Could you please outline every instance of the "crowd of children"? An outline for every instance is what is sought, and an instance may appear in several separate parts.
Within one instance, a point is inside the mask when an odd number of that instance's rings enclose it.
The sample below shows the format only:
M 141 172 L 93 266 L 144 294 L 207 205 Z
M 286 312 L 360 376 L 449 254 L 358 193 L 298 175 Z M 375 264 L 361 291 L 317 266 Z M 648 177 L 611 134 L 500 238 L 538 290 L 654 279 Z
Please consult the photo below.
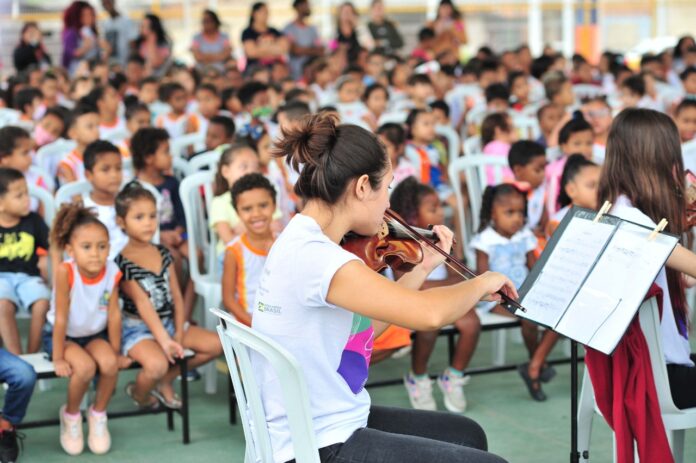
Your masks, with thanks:
M 172 383 L 179 373 L 171 364 L 189 348 L 196 354 L 188 361 L 192 369 L 222 355 L 218 335 L 195 325 L 195 291 L 187 270 L 189 259 L 204 260 L 190 249 L 179 183 L 186 173 L 179 167 L 200 156 L 214 156 L 214 197 L 205 198 L 207 227 L 217 245 L 215 274 L 221 282 L 221 304 L 244 324 L 251 325 L 254 295 L 268 251 L 288 220 L 304 206 L 294 187 L 300 169 L 275 156 L 274 143 L 308 114 L 324 112 L 377 133 L 393 167 L 391 207 L 409 223 L 422 228 L 443 223 L 459 228 L 458 214 L 475 215 L 480 226 L 471 239 L 460 240 L 456 256 L 471 256 L 478 272 L 491 270 L 507 274 L 517 286 L 522 284 L 558 223 L 571 206 L 597 209 L 598 190 L 626 200 L 625 208 L 639 208 L 654 221 L 659 219 L 640 185 L 612 186 L 621 169 L 642 169 L 645 180 L 652 177 L 647 167 L 613 161 L 603 167 L 618 115 L 640 107 L 665 113 L 660 126 L 674 126 L 678 144 L 691 145 L 696 134 L 696 49 L 693 39 L 680 41 L 678 62 L 646 54 L 637 70 L 629 69 L 616 54 L 594 66 L 577 54 L 569 67 L 564 57 L 548 49 L 533 60 L 526 46 L 495 53 L 486 46 L 465 63 L 434 47 L 436 32 L 428 26 L 421 31 L 415 51 L 401 55 L 382 47 L 366 49 L 357 42 L 326 51 L 317 43 L 289 46 L 289 59 L 257 60 L 242 70 L 231 55 L 219 60 L 219 67 L 189 67 L 172 61 L 153 76 L 136 53 L 123 64 L 93 60 L 72 76 L 61 67 L 25 70 L 10 79 L 0 103 L 18 110 L 17 122 L 0 128 L 0 338 L 0 379 L 9 385 L 0 422 L 0 460 L 16 449 L 16 427 L 24 416 L 35 377 L 18 355 L 44 350 L 53 361 L 57 376 L 69 377 L 67 399 L 60 409 L 60 444 L 69 455 L 80 454 L 84 446 L 80 402 L 96 377 L 96 395 L 87 412 L 89 450 L 100 455 L 110 449 L 106 412 L 121 369 L 136 361 L 143 367 L 124 391 L 140 408 L 181 407 Z M 460 334 L 452 362 L 436 379 L 448 411 L 465 412 L 466 371 L 482 327 L 475 310 L 454 324 Z M 534 400 L 546 400 L 541 383 L 550 381 L 556 373 L 546 360 L 559 335 L 523 320 L 522 335 L 530 359 L 517 369 Z M 403 378 L 413 408 L 437 409 L 427 368 L 438 332 L 416 332 L 411 350 L 411 368 Z M 496 158 L 483 170 L 481 210 L 470 210 L 465 184 L 478 179 L 447 176 L 452 153 Z M 47 210 L 32 192 L 41 188 L 55 195 L 57 188 L 77 183 L 84 186 L 47 224 Z M 410 345 L 410 332 L 388 331 L 375 342 L 374 362 Z M 447 285 L 460 279 L 442 266 L 429 277 L 423 288 Z M 293 40 L 309 11 L 305 0 L 293 2 L 300 17 L 287 34 Z M 31 315 L 25 349 L 22 345 L 16 317 L 27 310 Z M 630 153 L 637 140 L 612 140 Z M 452 130 L 471 151 L 452 146 Z M 464 204 L 455 202 L 454 189 L 464 190 Z M 198 137 L 183 147 L 175 142 L 186 136 Z M 204 22 L 218 16 L 206 11 Z M 597 90 L 584 98 L 588 85 Z

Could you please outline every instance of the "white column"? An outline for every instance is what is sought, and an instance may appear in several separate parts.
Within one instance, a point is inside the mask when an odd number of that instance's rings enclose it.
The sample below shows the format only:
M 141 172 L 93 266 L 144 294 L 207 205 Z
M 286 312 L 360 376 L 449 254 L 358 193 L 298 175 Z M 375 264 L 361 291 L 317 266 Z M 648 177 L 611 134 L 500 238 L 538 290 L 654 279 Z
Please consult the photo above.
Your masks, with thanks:
M 332 10 L 333 0 L 321 0 L 312 4 L 313 7 L 316 3 L 320 7 L 321 11 L 320 18 L 317 25 L 319 30 L 320 35 L 324 40 L 328 40 L 334 36 L 335 20 Z
M 667 8 L 665 4 L 665 0 L 656 0 L 655 7 L 655 14 L 654 18 L 655 24 L 653 28 L 656 37 L 664 37 L 668 35 L 667 26 Z
M 562 19 L 562 52 L 565 57 L 570 58 L 575 51 L 575 45 L 574 41 L 575 35 L 575 21 L 574 0 L 563 0 Z
M 542 15 L 541 4 L 541 0 L 528 0 L 528 43 L 532 55 L 536 57 L 542 53 L 543 49 Z

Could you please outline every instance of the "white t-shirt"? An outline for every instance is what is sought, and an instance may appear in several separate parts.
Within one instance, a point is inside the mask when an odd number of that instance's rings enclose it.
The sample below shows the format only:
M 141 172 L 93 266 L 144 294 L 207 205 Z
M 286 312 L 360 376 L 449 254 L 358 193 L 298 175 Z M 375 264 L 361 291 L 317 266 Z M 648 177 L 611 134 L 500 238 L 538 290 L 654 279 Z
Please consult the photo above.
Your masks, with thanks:
M 661 323 L 662 341 L 665 360 L 666 364 L 675 364 L 693 367 L 695 365 L 690 358 L 690 348 L 688 339 L 679 333 L 675 319 L 671 302 L 665 268 L 663 266 L 654 282 L 663 290 L 663 306 Z M 610 213 L 622 219 L 646 226 L 652 229 L 657 225 L 646 215 L 633 205 L 627 197 L 622 195 L 618 197 Z
M 293 355 L 301 366 L 307 383 L 310 403 L 310 411 L 319 448 L 344 442 L 358 429 L 366 426 L 371 402 L 365 387 L 373 340 L 373 332 L 371 320 L 331 304 L 326 299 L 329 287 L 335 273 L 348 262 L 359 258 L 330 240 L 313 219 L 305 215 L 296 214 L 272 246 L 262 273 L 253 307 L 252 328 L 276 341 Z M 275 462 L 283 462 L 293 459 L 294 455 L 282 393 L 282 383 L 264 358 L 254 353 L 252 361 L 261 393 L 273 449 Z
M 99 220 L 105 225 L 108 230 L 109 234 L 110 249 L 109 254 L 109 260 L 113 260 L 118 255 L 128 242 L 128 237 L 116 223 L 116 215 L 115 206 L 99 205 L 92 200 L 89 194 L 84 194 L 82 197 L 84 207 L 90 209 L 94 209 Z

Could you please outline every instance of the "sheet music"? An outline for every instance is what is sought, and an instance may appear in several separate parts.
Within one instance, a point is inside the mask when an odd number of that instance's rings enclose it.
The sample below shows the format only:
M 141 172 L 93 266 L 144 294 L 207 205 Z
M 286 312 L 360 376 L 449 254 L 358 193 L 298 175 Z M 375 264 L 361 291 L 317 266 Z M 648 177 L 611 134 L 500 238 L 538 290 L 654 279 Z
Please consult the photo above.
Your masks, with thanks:
M 543 325 L 555 327 L 592 269 L 617 226 L 604 223 L 594 223 L 590 220 L 574 217 L 568 225 L 538 277 L 521 302 L 523 306 L 527 308 L 527 313 L 521 315 Z

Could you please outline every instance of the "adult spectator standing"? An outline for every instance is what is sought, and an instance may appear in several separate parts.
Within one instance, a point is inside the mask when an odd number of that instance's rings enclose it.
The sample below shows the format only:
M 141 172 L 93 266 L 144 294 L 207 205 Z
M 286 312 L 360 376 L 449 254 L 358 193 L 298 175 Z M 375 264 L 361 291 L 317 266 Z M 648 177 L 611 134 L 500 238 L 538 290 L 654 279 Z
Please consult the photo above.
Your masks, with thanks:
M 200 71 L 207 66 L 211 66 L 223 73 L 225 68 L 225 63 L 232 53 L 232 46 L 228 35 L 220 30 L 222 24 L 217 14 L 209 9 L 205 9 L 202 15 L 202 31 L 194 36 L 191 50 L 196 61 L 196 66 Z
M 63 19 L 64 27 L 62 34 L 63 49 L 62 64 L 68 71 L 72 75 L 81 61 L 95 62 L 109 55 L 110 49 L 109 45 L 99 37 L 96 26 L 96 16 L 94 8 L 88 3 L 81 0 L 76 0 L 65 10 Z
M 372 38 L 367 30 L 359 24 L 359 15 L 354 5 L 350 2 L 344 2 L 338 7 L 337 11 L 336 38 L 331 47 L 333 49 L 338 49 L 344 51 L 348 62 L 353 63 L 358 59 L 361 48 L 372 49 L 373 47 Z
M 462 15 L 451 0 L 441 0 L 438 6 L 436 18 L 428 25 L 436 32 L 436 37 L 434 49 L 436 55 L 442 51 L 453 49 L 457 51 L 457 56 L 459 56 L 458 50 L 460 46 L 466 44 L 468 40 L 464 20 Z
M 145 61 L 145 72 L 147 76 L 161 77 L 165 74 L 169 67 L 171 55 L 171 43 L 159 17 L 151 13 L 147 13 L 143 19 L 140 29 L 140 34 L 136 40 L 136 48 L 137 52 Z
M 51 65 L 51 59 L 44 47 L 42 40 L 42 34 L 36 22 L 26 22 L 21 31 L 20 40 L 13 53 L 13 59 L 14 65 L 18 73 L 21 73 L 29 67 L 33 65 L 39 68 L 45 68 Z
M 371 4 L 370 13 L 370 20 L 368 23 L 368 28 L 375 43 L 375 47 L 380 51 L 387 54 L 396 54 L 404 45 L 403 39 L 394 23 L 385 17 L 385 8 L 383 0 L 373 0 Z
M 289 42 L 278 30 L 268 25 L 268 8 L 266 4 L 262 2 L 257 2 L 252 5 L 248 27 L 243 31 L 241 39 L 244 47 L 244 53 L 247 59 L 245 73 L 256 68 L 258 65 L 268 67 L 277 62 L 282 62 L 289 50 Z
M 117 63 L 123 68 L 125 68 L 128 58 L 132 53 L 135 47 L 135 41 L 138 36 L 137 24 L 127 16 L 122 15 L 116 8 L 115 0 L 102 0 L 102 5 L 110 17 L 101 23 L 105 39 L 110 45 L 112 51 L 111 58 L 113 62 Z
M 294 0 L 293 5 L 297 15 L 295 20 L 290 23 L 284 28 L 283 33 L 288 40 L 290 45 L 289 53 L 290 61 L 290 67 L 292 78 L 296 80 L 301 79 L 304 65 L 310 57 L 317 56 L 322 56 L 324 52 L 324 48 L 321 43 L 318 31 L 314 26 L 307 24 L 307 20 L 311 15 L 311 11 L 309 0 Z

